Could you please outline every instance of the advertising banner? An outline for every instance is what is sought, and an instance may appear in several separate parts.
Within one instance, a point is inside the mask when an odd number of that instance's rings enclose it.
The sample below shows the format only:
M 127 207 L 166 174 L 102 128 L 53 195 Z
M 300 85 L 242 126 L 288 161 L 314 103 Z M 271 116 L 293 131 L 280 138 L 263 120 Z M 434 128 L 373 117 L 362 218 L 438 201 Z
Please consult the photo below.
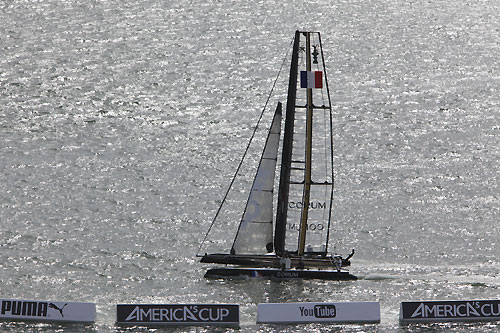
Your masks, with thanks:
M 380 323 L 380 304 L 377 302 L 337 302 L 333 303 L 268 303 L 258 304 L 257 323 L 311 323 L 315 322 L 336 323 Z
M 400 322 L 440 322 L 463 321 L 496 321 L 500 320 L 500 300 L 458 300 L 456 301 L 426 301 L 402 302 L 400 306 Z
M 51 301 L 29 300 L 5 299 L 0 299 L 0 320 L 30 321 L 53 322 L 94 323 L 96 315 L 96 307 L 94 303 L 61 302 Z
M 169 325 L 173 326 L 184 325 L 210 325 L 233 326 L 239 326 L 239 305 L 231 304 L 135 304 L 119 304 L 117 307 L 117 324 L 124 325 L 141 325 L 145 326 L 154 325 Z

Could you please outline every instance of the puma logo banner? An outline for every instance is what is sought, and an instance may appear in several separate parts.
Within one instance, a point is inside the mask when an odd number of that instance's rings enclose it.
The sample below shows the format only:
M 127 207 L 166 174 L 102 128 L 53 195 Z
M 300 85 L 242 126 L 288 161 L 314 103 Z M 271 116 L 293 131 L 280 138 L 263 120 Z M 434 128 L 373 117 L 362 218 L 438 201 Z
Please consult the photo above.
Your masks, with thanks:
M 163 305 L 147 304 L 127 305 L 121 304 L 117 306 L 117 324 L 124 325 L 186 325 L 210 325 L 239 326 L 239 305 L 229 304 L 169 304 Z
M 96 311 L 95 304 L 91 303 L 59 302 L 28 300 L 4 299 L 0 299 L 0 320 L 21 320 L 47 322 L 66 322 L 91 323 L 95 321 L 95 317 Z
M 470 300 L 466 301 L 433 301 L 411 302 L 402 302 L 400 308 L 400 321 L 407 322 L 439 322 L 462 321 L 495 321 L 500 320 L 500 300 Z

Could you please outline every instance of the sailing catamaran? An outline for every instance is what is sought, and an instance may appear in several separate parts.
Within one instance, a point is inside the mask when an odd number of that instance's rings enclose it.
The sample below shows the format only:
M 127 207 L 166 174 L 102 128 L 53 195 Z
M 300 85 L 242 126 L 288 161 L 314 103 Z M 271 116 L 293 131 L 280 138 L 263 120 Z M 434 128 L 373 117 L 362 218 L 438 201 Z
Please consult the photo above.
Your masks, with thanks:
M 342 268 L 349 265 L 354 251 L 346 258 L 328 253 L 328 246 L 333 196 L 332 110 L 320 33 L 296 31 L 293 44 L 283 139 L 282 138 L 281 166 L 273 238 L 273 192 L 280 139 L 282 116 L 282 104 L 278 103 L 265 145 L 232 248 L 229 253 L 206 254 L 200 257 L 202 263 L 225 264 L 225 267 L 208 269 L 205 278 L 224 278 L 259 277 L 278 279 L 301 279 L 354 280 L 358 278 Z M 237 267 L 226 267 L 233 264 Z

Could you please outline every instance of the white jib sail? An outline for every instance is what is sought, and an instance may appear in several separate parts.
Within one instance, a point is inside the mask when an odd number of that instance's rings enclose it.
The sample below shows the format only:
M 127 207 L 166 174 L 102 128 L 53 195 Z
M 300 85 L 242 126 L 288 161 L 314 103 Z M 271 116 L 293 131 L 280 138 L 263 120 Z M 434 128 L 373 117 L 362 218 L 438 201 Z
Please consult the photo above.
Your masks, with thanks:
M 281 102 L 276 110 L 266 143 L 252 187 L 248 200 L 233 246 L 232 252 L 238 254 L 264 254 L 272 251 L 273 235 L 273 195 L 274 181 L 281 127 Z

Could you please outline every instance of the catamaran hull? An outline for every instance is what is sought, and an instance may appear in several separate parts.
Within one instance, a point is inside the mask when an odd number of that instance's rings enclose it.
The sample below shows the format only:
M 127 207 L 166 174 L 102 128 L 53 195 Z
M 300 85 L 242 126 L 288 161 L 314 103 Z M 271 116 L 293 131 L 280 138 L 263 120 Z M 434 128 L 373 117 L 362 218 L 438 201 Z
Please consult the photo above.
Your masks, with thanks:
M 205 263 L 225 264 L 241 266 L 279 268 L 281 267 L 280 258 L 272 255 L 240 255 L 218 254 L 206 254 L 201 258 L 200 262 Z M 297 267 L 302 264 L 304 268 L 320 268 L 331 269 L 334 265 L 332 257 L 313 258 L 309 257 L 290 257 L 292 267 Z M 349 260 L 342 260 L 342 268 L 350 265 Z
M 214 268 L 207 271 L 204 278 L 220 279 L 219 278 L 230 279 L 263 278 L 280 280 L 301 279 L 310 279 L 333 280 L 357 280 L 357 277 L 345 271 L 310 270 L 287 270 L 283 271 L 279 269 L 268 269 L 246 268 Z

